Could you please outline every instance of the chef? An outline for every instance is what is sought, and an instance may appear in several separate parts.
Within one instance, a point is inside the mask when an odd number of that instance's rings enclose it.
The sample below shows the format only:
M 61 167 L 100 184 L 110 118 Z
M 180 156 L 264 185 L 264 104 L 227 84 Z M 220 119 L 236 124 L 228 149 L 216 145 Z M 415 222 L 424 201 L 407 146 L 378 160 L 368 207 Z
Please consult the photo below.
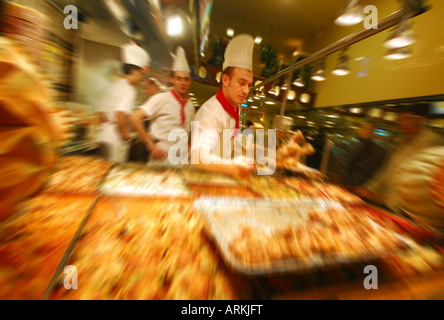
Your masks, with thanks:
M 154 96 L 150 99 L 136 111 L 131 115 L 131 124 L 144 142 L 152 160 L 163 161 L 167 159 L 169 150 L 176 142 L 174 141 L 169 141 L 170 132 L 175 129 L 183 129 L 189 135 L 191 126 L 191 122 L 195 114 L 195 110 L 193 104 L 190 100 L 188 94 L 189 89 L 192 82 L 189 65 L 183 47 L 178 47 L 176 51 L 176 57 L 170 77 L 170 81 L 173 85 L 173 89 L 167 92 L 161 93 Z M 150 132 L 146 132 L 142 122 L 145 118 L 150 121 Z
M 144 72 L 147 71 L 147 67 L 150 62 L 150 58 L 147 52 L 134 43 L 130 43 L 121 48 L 124 74 L 122 78 L 113 84 L 109 89 L 100 108 L 99 113 L 102 124 L 99 133 L 98 140 L 102 145 L 106 155 L 109 160 L 116 163 L 122 163 L 127 161 L 130 145 L 129 140 L 131 139 L 128 116 L 133 112 L 136 95 L 136 90 L 134 86 L 140 83 L 143 79 Z
M 199 143 L 194 146 L 192 150 L 193 154 L 192 161 L 198 159 L 197 166 L 205 170 L 215 172 L 231 175 L 237 178 L 244 178 L 249 176 L 253 170 L 252 166 L 232 158 L 234 147 L 234 139 L 238 136 L 239 132 L 240 105 L 246 100 L 253 83 L 253 58 L 254 40 L 252 36 L 246 34 L 242 34 L 235 37 L 228 45 L 225 54 L 225 60 L 223 66 L 223 73 L 221 79 L 221 88 L 217 94 L 202 105 L 196 116 L 195 120 L 199 122 Z M 229 159 L 231 161 L 223 161 Z

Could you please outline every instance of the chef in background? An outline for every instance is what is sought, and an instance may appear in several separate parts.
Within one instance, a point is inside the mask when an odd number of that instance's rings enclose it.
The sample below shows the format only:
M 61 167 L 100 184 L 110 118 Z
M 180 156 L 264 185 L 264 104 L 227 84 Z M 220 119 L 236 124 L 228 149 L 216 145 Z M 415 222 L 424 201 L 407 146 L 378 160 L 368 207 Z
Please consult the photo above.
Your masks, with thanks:
M 128 118 L 134 108 L 136 93 L 135 85 L 139 84 L 143 79 L 143 75 L 146 71 L 150 62 L 150 58 L 147 52 L 133 42 L 122 47 L 123 70 L 124 74 L 121 79 L 111 85 L 105 96 L 99 111 L 101 126 L 97 142 L 101 143 L 105 155 L 111 162 L 122 163 L 127 161 L 130 144 L 129 141 L 131 138 Z
M 131 115 L 131 124 L 144 142 L 148 152 L 150 153 L 150 160 L 161 161 L 167 160 L 170 148 L 177 142 L 168 140 L 171 131 L 175 129 L 183 129 L 190 135 L 191 122 L 195 114 L 195 110 L 193 104 L 189 98 L 188 92 L 192 82 L 190 69 L 183 47 L 178 47 L 176 51 L 176 57 L 169 81 L 173 84 L 173 89 L 167 92 L 161 93 L 156 95 L 151 98 L 135 112 Z M 147 133 L 142 121 L 148 119 L 150 123 L 150 131 Z

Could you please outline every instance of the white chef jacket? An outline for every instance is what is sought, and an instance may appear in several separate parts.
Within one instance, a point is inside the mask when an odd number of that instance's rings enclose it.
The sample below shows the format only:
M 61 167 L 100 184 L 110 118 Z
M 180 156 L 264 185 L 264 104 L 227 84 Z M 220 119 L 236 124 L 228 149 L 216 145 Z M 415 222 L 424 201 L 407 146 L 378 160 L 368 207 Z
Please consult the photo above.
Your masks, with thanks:
M 199 146 L 193 146 L 193 148 L 200 147 L 209 150 L 214 150 L 216 153 L 219 149 L 220 154 L 216 155 L 213 151 L 213 155 L 218 156 L 222 158 L 225 154 L 231 156 L 234 151 L 233 139 L 223 139 L 223 129 L 229 129 L 229 137 L 232 137 L 235 131 L 236 125 L 236 120 L 227 113 L 218 100 L 216 96 L 214 96 L 204 103 L 196 114 L 195 120 L 199 122 Z
M 122 78 L 113 84 L 107 92 L 99 109 L 100 112 L 104 112 L 108 121 L 102 124 L 100 130 L 98 137 L 98 142 L 106 144 L 109 149 L 109 153 L 108 158 L 114 162 L 125 162 L 128 155 L 129 147 L 129 142 L 123 140 L 121 137 L 117 122 L 116 112 L 121 111 L 129 116 L 134 108 L 134 103 L 136 95 L 136 89 L 129 83 L 127 79 Z
M 171 130 L 178 129 L 184 129 L 190 138 L 191 124 L 195 114 L 195 110 L 192 103 L 189 99 L 185 106 L 185 123 L 182 127 L 181 103 L 174 97 L 173 92 L 170 91 L 158 94 L 152 97 L 139 108 L 150 121 L 150 133 L 152 137 L 159 142 L 159 146 L 166 152 L 168 152 L 171 146 L 177 143 L 177 141 L 168 141 Z

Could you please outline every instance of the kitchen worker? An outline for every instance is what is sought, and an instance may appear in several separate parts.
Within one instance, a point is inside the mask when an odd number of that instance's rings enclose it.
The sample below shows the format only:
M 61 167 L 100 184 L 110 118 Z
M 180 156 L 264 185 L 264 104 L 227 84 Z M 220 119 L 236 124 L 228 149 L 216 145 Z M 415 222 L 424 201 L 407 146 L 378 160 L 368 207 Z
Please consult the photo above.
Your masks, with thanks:
M 240 179 L 248 177 L 251 174 L 254 167 L 238 159 L 233 159 L 232 155 L 234 148 L 234 140 L 239 133 L 240 105 L 244 102 L 248 95 L 253 83 L 253 58 L 254 40 L 251 35 L 242 34 L 235 37 L 228 45 L 225 54 L 225 58 L 221 80 L 221 88 L 218 93 L 201 106 L 200 110 L 197 112 L 195 120 L 199 122 L 199 144 L 193 145 L 192 153 L 193 152 L 192 162 L 202 169 L 213 172 L 217 172 L 233 176 Z M 223 136 L 224 130 L 228 130 L 229 137 L 224 140 Z M 222 161 L 230 157 L 231 161 Z
M 143 79 L 144 72 L 147 71 L 147 67 L 150 62 L 150 57 L 146 51 L 134 43 L 130 43 L 122 47 L 123 69 L 124 73 L 123 77 L 112 85 L 107 92 L 99 111 L 99 115 L 102 123 L 98 137 L 98 141 L 102 144 L 106 156 L 111 162 L 122 163 L 127 161 L 130 145 L 129 141 L 131 137 L 129 123 L 129 117 L 134 108 L 136 93 L 135 85 L 139 84 Z
M 420 103 L 404 108 L 398 115 L 397 125 L 403 136 L 401 143 L 388 155 L 387 160 L 373 177 L 366 183 L 364 187 L 356 188 L 355 192 L 364 198 L 373 202 L 383 205 L 395 212 L 400 213 L 401 209 L 399 205 L 400 201 L 395 190 L 395 185 L 396 175 L 403 174 L 398 171 L 400 166 L 410 159 L 421 150 L 431 147 L 444 145 L 444 138 L 427 127 L 425 116 L 430 108 L 429 104 Z
M 136 111 L 131 115 L 131 124 L 144 142 L 152 160 L 163 161 L 167 160 L 170 147 L 177 143 L 174 141 L 169 141 L 170 132 L 175 129 L 183 129 L 189 136 L 191 127 L 191 122 L 195 114 L 194 104 L 190 101 L 188 93 L 192 82 L 190 69 L 183 47 L 178 47 L 176 51 L 176 57 L 169 81 L 173 84 L 173 89 L 167 92 L 161 93 L 154 96 L 150 99 Z M 147 118 L 150 122 L 150 130 L 148 133 L 141 122 Z

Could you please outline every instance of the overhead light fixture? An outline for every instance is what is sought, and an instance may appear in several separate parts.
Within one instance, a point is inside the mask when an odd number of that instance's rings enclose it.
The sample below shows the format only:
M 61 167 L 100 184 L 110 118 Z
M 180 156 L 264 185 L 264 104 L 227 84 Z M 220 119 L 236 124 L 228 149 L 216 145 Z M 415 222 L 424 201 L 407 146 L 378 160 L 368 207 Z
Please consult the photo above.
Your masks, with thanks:
M 231 38 L 234 36 L 234 30 L 230 28 L 228 29 L 227 30 L 227 35 L 230 39 Z
M 273 101 L 266 101 L 265 103 L 268 105 L 274 105 L 277 104 Z
M 344 7 L 340 10 L 338 14 L 338 18 L 335 20 L 335 24 L 342 26 L 350 26 L 355 25 L 363 21 L 365 17 L 364 14 L 364 7 L 361 5 L 359 0 L 348 0 Z
M 324 81 L 326 80 L 325 73 L 325 63 L 323 60 L 318 66 L 315 72 L 311 78 L 312 80 L 317 81 Z
M 362 111 L 362 109 L 360 108 L 353 108 L 349 109 L 350 112 L 356 114 L 360 114 Z
M 256 94 L 255 96 L 254 94 L 254 99 L 256 100 L 260 100 L 261 98 L 260 97 L 259 90 Z
M 266 97 L 265 93 L 261 92 L 260 92 L 259 96 L 261 99 L 265 99 Z
M 299 102 L 306 103 L 310 103 L 311 99 L 311 95 L 308 93 L 302 93 L 300 96 L 299 100 L 301 101 Z
M 305 87 L 305 83 L 302 76 L 302 70 L 301 73 L 297 79 L 293 82 L 293 86 L 294 85 L 298 87 Z
M 327 115 L 326 117 L 333 118 L 339 118 L 339 116 L 338 115 L 330 114 L 331 115 Z
M 294 90 L 290 90 L 287 95 L 287 99 L 290 100 L 295 100 L 296 98 L 296 92 Z
M 281 91 L 280 86 L 276 85 L 274 89 L 276 97 L 277 96 L 281 95 L 280 94 L 280 89 Z
M 287 90 L 288 89 L 286 84 L 284 83 L 281 87 L 280 86 L 281 90 Z
M 385 54 L 384 59 L 389 60 L 399 60 L 408 58 L 412 56 L 413 54 L 411 47 L 407 47 L 393 49 L 391 49 Z
M 256 106 L 251 106 L 252 109 L 258 109 L 258 107 Z
M 392 49 L 405 47 L 411 45 L 416 42 L 416 38 L 415 34 L 411 28 L 411 23 L 410 25 L 405 19 L 401 24 L 396 27 L 384 44 L 385 47 Z
M 297 116 L 297 118 L 302 119 L 306 119 L 306 117 L 304 116 Z
M 171 36 L 177 36 L 182 34 L 183 28 L 182 20 L 180 16 L 176 15 L 168 18 L 167 19 L 167 34 Z
M 339 76 L 342 76 L 350 74 L 350 70 L 348 66 L 349 58 L 349 57 L 346 53 L 346 48 L 340 55 L 338 59 L 338 63 L 336 67 L 332 72 L 332 74 Z
M 252 102 L 254 102 L 254 99 L 250 96 L 247 101 L 251 103 Z
M 263 39 L 261 38 L 263 37 L 257 36 L 254 41 L 255 44 L 258 45 L 262 42 Z
M 189 96 L 195 96 L 195 94 L 193 93 L 189 93 Z

